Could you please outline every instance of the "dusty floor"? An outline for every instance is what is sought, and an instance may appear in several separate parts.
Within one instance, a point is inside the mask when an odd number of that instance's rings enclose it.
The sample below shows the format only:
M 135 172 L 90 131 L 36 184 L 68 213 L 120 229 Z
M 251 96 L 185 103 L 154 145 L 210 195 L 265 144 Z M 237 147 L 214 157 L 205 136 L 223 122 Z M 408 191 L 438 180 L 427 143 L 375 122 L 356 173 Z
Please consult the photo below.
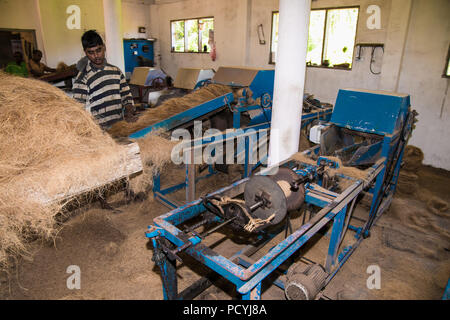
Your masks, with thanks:
M 152 251 L 144 234 L 153 218 L 170 211 L 158 202 L 149 200 L 120 207 L 122 214 L 100 209 L 97 204 L 73 217 L 62 230 L 54 242 L 33 242 L 33 259 L 18 261 L 18 267 L 7 274 L 0 274 L 0 299 L 163 299 L 159 270 L 152 260 Z M 450 229 L 449 210 L 435 215 L 427 206 L 427 200 L 431 193 L 450 203 L 450 173 L 424 166 L 418 172 L 421 191 L 412 195 L 396 195 L 390 208 L 376 223 L 369 238 L 364 241 L 322 293 L 331 299 L 440 299 L 450 274 Z M 323 231 L 326 235 L 314 237 L 314 246 L 306 246 L 301 253 L 309 259 L 324 264 L 330 234 Z M 205 270 L 187 259 L 185 263 L 178 265 L 178 278 L 180 291 L 199 278 Z M 198 299 L 234 299 L 232 286 L 224 280 L 204 292 Z M 230 184 L 239 175 L 235 172 L 231 175 L 219 174 L 208 180 L 202 180 L 198 187 L 198 194 Z M 238 250 L 242 245 L 226 239 L 225 233 L 216 233 L 208 240 L 218 251 L 226 256 Z M 72 265 L 80 266 L 81 273 L 81 290 L 68 290 L 66 283 L 68 277 L 67 268 Z M 381 271 L 381 288 L 369 290 L 366 283 L 368 277 L 367 268 L 371 265 L 378 265 Z M 276 286 L 264 283 L 262 299 L 285 299 L 283 291 Z M 358 218 L 367 215 L 366 209 L 360 205 L 350 223 L 356 226 L 361 224 Z M 353 232 L 348 231 L 344 240 L 344 245 L 353 242 Z M 302 217 L 297 215 L 293 222 L 294 227 L 300 225 Z M 178 200 L 183 200 L 183 191 L 177 194 Z M 284 234 L 274 240 L 282 239 Z

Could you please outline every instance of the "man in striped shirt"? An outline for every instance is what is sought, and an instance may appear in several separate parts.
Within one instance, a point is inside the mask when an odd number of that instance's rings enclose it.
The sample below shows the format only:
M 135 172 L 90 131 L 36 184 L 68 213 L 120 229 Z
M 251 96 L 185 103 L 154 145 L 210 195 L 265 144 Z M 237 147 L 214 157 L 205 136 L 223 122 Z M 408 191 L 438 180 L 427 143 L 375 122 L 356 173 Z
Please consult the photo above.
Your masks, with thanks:
M 85 105 L 86 110 L 92 114 L 103 128 L 108 128 L 114 123 L 125 118 L 128 122 L 132 119 L 135 112 L 133 100 L 130 89 L 121 70 L 117 67 L 107 63 L 105 59 L 105 47 L 102 39 L 98 33 L 93 30 L 89 30 L 83 34 L 82 39 L 83 48 L 88 59 L 87 63 L 79 72 L 73 86 L 73 97 L 77 100 Z

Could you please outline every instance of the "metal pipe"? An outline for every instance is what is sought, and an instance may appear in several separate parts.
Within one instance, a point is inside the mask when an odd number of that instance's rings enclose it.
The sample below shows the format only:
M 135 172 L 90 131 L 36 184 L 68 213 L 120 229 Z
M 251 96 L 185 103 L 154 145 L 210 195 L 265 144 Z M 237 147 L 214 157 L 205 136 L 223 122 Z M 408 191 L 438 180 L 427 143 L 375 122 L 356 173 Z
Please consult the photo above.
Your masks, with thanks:
M 219 229 L 233 221 L 238 217 L 234 217 L 232 218 L 227 220 L 215 227 L 201 234 L 200 236 L 203 238 L 209 235 L 215 231 Z
M 272 166 L 288 158 L 298 151 L 301 123 L 298 119 L 302 117 L 302 105 L 304 88 L 306 65 L 306 57 L 311 0 L 280 0 L 279 9 L 278 46 L 276 53 L 276 59 L 274 89 L 269 149 L 269 166 Z

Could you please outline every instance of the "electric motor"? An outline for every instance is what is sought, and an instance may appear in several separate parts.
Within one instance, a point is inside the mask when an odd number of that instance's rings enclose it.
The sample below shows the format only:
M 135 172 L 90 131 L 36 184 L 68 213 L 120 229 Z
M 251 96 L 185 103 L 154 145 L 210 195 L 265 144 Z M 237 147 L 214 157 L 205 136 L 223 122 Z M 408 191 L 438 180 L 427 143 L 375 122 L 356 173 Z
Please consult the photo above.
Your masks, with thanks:
M 313 300 L 325 284 L 327 274 L 321 266 L 317 264 L 312 264 L 308 265 L 301 263 L 297 263 L 290 267 L 287 274 L 287 279 L 285 287 L 285 294 L 288 300 Z

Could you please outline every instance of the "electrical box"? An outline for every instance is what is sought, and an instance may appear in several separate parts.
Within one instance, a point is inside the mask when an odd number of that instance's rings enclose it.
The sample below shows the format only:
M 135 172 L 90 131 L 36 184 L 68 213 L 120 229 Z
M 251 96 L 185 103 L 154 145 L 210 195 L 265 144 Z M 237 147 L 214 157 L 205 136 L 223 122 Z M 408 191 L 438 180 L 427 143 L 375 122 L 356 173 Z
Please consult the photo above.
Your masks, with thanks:
M 135 67 L 140 67 L 144 66 L 149 67 L 154 67 L 154 40 L 146 39 L 124 39 L 123 41 L 124 52 L 125 68 L 126 78 L 129 79 Z

